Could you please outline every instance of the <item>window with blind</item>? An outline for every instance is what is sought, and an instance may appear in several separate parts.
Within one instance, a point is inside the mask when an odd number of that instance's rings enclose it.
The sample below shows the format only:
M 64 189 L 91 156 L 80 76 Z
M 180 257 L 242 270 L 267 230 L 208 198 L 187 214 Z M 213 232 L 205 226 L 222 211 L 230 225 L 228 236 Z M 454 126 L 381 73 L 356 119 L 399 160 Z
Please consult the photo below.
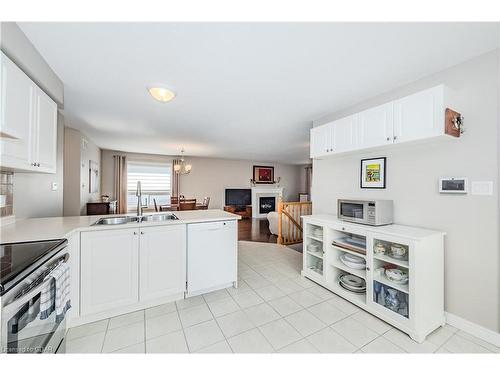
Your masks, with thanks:
M 158 205 L 170 204 L 171 188 L 171 179 L 172 165 L 168 163 L 139 162 L 130 161 L 127 164 L 127 177 L 128 205 L 129 211 L 135 211 L 137 204 L 136 190 L 138 181 L 141 181 L 142 195 L 142 206 L 145 208 L 150 208 L 154 209 L 154 199 Z

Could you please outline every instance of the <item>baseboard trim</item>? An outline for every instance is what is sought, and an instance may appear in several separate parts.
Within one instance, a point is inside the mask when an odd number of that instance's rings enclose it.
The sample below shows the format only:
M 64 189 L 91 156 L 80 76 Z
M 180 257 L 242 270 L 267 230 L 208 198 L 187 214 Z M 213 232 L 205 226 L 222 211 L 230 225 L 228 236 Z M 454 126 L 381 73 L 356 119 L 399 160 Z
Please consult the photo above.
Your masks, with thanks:
M 500 333 L 494 331 L 481 326 L 477 324 L 455 315 L 447 312 L 445 312 L 446 322 L 450 325 L 485 341 L 500 348 Z

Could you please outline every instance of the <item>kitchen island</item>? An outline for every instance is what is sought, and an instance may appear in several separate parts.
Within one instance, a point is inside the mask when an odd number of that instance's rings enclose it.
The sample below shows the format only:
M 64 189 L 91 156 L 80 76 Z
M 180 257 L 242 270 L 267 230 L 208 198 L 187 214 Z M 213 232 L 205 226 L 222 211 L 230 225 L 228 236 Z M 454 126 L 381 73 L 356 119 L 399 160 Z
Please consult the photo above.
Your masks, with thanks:
M 91 322 L 232 286 L 237 285 L 237 221 L 241 217 L 221 210 L 176 211 L 177 220 L 130 222 L 114 225 L 94 225 L 99 219 L 124 215 L 61 217 L 20 220 L 0 228 L 1 243 L 33 241 L 60 238 L 68 239 L 71 273 L 71 297 L 73 308 L 69 310 L 67 326 L 70 327 Z

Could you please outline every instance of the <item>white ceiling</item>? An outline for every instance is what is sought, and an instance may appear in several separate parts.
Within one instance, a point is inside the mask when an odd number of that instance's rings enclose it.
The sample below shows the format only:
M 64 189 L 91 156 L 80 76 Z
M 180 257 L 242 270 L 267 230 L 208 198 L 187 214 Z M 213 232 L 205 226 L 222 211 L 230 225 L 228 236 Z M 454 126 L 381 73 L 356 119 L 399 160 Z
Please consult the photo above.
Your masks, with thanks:
M 183 145 L 188 155 L 299 163 L 308 161 L 309 129 L 313 120 L 498 47 L 496 23 L 425 24 L 289 23 L 20 23 L 21 28 L 65 84 L 65 117 L 69 126 L 82 129 L 99 147 L 126 151 L 177 155 Z M 177 98 L 166 104 L 153 101 L 145 86 L 158 82 L 167 84 L 177 91 Z

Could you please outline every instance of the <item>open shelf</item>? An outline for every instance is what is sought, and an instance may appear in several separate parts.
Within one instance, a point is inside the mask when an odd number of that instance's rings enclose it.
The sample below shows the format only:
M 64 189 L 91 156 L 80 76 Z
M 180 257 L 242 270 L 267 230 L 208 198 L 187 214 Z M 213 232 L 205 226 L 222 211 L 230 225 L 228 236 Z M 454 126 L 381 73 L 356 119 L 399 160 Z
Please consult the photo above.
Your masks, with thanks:
M 336 246 L 332 244 L 332 247 L 336 250 L 348 253 L 352 255 L 358 256 L 362 258 L 366 259 L 366 255 L 362 253 L 359 253 L 355 251 L 350 250 Z
M 339 284 L 339 278 L 341 275 L 350 274 L 358 276 L 363 278 L 366 283 L 366 278 L 358 275 L 350 271 L 357 271 L 353 270 L 346 271 L 335 264 L 330 264 L 326 266 L 329 267 L 327 271 L 327 284 L 333 291 L 341 296 L 346 299 L 351 301 L 354 300 L 364 306 L 366 305 L 366 293 L 359 294 L 351 292 L 343 288 Z
M 344 264 L 339 260 L 336 260 L 331 263 L 331 265 L 341 270 L 359 277 L 364 279 L 366 282 L 366 270 L 364 269 L 354 269 L 349 267 Z
M 332 242 L 332 246 L 334 246 L 338 248 L 345 249 L 353 252 L 357 254 L 366 254 L 366 248 L 358 247 L 360 246 L 355 246 L 354 244 L 346 242 L 345 241 L 344 239 L 334 239 Z
M 385 276 L 381 276 L 375 275 L 373 277 L 374 281 L 376 281 L 380 283 L 407 294 L 409 293 L 409 288 L 408 284 L 398 284 L 391 281 Z
M 374 253 L 373 258 L 384 262 L 396 265 L 403 267 L 407 269 L 409 268 L 409 262 L 406 260 L 398 259 L 385 255 L 379 254 L 375 254 Z

